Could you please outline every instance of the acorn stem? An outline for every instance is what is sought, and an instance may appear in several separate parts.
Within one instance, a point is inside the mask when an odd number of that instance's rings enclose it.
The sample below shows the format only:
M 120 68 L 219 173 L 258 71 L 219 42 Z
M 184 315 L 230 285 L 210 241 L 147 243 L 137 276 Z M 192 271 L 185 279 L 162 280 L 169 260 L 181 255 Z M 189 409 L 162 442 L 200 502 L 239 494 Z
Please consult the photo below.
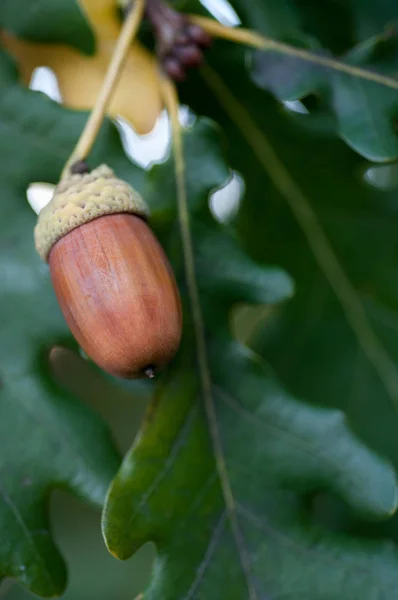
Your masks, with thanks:
M 129 12 L 125 21 L 113 52 L 111 60 L 100 91 L 97 97 L 95 105 L 82 132 L 77 144 L 65 166 L 61 178 L 65 176 L 71 165 L 79 161 L 86 159 L 95 141 L 103 121 L 112 95 L 122 71 L 123 66 L 132 42 L 138 30 L 144 15 L 145 5 L 145 0 L 135 0 L 133 7 Z
M 79 160 L 75 162 L 73 162 L 70 166 L 70 170 L 71 174 L 83 174 L 91 172 L 85 160 Z

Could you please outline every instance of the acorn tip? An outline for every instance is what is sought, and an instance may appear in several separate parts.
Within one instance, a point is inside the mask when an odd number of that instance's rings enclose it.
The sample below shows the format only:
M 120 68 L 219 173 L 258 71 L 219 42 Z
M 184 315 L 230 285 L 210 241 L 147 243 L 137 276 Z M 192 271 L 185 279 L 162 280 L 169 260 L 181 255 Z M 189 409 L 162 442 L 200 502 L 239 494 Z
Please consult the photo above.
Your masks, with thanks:
M 155 372 L 153 367 L 151 366 L 150 366 L 145 369 L 144 374 L 150 379 L 154 379 L 155 377 Z

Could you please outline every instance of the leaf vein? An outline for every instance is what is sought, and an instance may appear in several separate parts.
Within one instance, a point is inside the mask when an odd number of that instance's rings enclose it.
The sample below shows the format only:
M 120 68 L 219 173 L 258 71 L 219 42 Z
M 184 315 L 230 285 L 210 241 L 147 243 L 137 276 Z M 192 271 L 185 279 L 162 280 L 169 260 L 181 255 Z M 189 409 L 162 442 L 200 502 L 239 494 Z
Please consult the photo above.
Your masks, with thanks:
M 141 498 L 134 511 L 131 512 L 129 518 L 126 523 L 125 530 L 126 536 L 134 519 L 141 509 L 145 506 L 149 499 L 156 490 L 160 483 L 171 469 L 178 454 L 183 447 L 190 431 L 192 425 L 198 413 L 198 406 L 194 404 L 188 412 L 185 420 L 173 445 L 171 451 L 166 460 L 162 469 L 158 472 L 156 476 Z
M 39 560 L 42 565 L 42 569 L 48 582 L 53 586 L 54 584 L 50 572 L 47 568 L 45 561 L 38 550 L 36 544 L 32 535 L 17 507 L 13 501 L 11 497 L 6 491 L 2 485 L 0 485 L 0 495 L 3 499 L 6 504 L 10 509 L 17 523 L 20 527 L 28 543 L 34 551 Z
M 348 323 L 357 337 L 358 343 L 378 374 L 389 396 L 398 411 L 398 373 L 396 365 L 375 332 L 358 295 L 351 281 L 347 276 L 326 235 L 316 214 L 307 198 L 298 186 L 266 137 L 259 129 L 246 108 L 237 100 L 219 75 L 207 65 L 203 69 L 207 84 L 247 142 L 277 190 L 286 201 L 307 239 L 308 244 L 321 270 L 324 274 L 340 303 Z
M 210 563 L 219 541 L 224 528 L 227 517 L 227 512 L 225 509 L 214 529 L 214 530 L 203 558 L 197 570 L 197 575 L 183 600 L 192 600 L 204 577 L 207 569 Z
M 333 563 L 337 565 L 344 563 L 346 569 L 347 567 L 347 563 L 343 558 L 337 555 L 331 555 L 321 551 L 315 547 L 307 547 L 300 544 L 296 541 L 277 529 L 255 514 L 249 509 L 238 503 L 237 509 L 240 514 L 258 528 L 269 535 L 279 538 L 284 545 L 293 548 L 302 554 L 306 554 L 310 556 L 316 556 L 322 561 L 326 563 Z M 369 570 L 364 567 L 360 567 L 357 563 L 351 563 L 350 568 L 359 574 L 370 576 Z
M 258 596 L 253 581 L 249 556 L 240 529 L 237 517 L 234 498 L 227 470 L 226 465 L 212 391 L 212 386 L 206 342 L 205 330 L 195 266 L 195 262 L 185 179 L 185 166 L 182 135 L 178 111 L 179 103 L 175 86 L 169 79 L 161 78 L 161 90 L 171 123 L 173 138 L 173 150 L 175 158 L 175 169 L 177 192 L 177 201 L 185 270 L 193 319 L 198 365 L 198 373 L 201 384 L 206 415 L 217 469 L 230 523 L 237 547 L 248 591 L 249 600 L 257 600 Z

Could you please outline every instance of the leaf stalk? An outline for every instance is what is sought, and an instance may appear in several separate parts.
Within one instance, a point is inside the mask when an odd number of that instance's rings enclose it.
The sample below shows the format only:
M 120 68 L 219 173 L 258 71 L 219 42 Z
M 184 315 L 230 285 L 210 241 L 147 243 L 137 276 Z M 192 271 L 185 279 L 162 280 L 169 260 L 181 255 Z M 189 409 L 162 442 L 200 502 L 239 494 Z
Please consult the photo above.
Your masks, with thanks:
M 65 176 L 73 164 L 85 160 L 92 148 L 106 114 L 107 109 L 113 93 L 119 79 L 132 42 L 136 35 L 144 15 L 145 7 L 145 0 L 135 0 L 134 4 L 128 13 L 122 28 L 118 39 L 106 74 L 104 79 L 94 107 L 89 117 L 78 141 L 76 146 L 66 164 L 63 171 L 62 176 Z
M 216 466 L 225 503 L 227 514 L 235 540 L 248 590 L 248 600 L 258 600 L 258 596 L 254 585 L 249 557 L 240 528 L 237 516 L 237 507 L 229 479 L 217 417 L 212 388 L 210 368 L 207 353 L 204 323 L 195 268 L 193 242 L 191 232 L 185 180 L 185 167 L 182 134 L 178 111 L 179 105 L 178 97 L 175 86 L 169 78 L 161 75 L 161 89 L 166 109 L 170 118 L 172 134 L 177 190 L 177 200 L 184 259 L 185 270 L 194 326 L 199 374 L 210 435 L 215 457 Z

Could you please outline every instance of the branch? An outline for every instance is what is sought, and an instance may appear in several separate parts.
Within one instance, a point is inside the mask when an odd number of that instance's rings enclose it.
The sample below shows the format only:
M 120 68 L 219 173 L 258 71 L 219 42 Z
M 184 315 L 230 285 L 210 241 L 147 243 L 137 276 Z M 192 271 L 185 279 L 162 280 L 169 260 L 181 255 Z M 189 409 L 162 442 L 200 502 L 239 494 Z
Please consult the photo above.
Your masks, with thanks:
M 237 28 L 227 27 L 210 18 L 194 15 L 190 15 L 190 21 L 202 27 L 209 35 L 252 47 L 260 50 L 271 51 L 287 56 L 291 56 L 295 58 L 337 71 L 355 77 L 398 90 L 398 79 L 375 72 L 330 58 L 315 54 L 308 50 L 298 48 L 289 44 L 284 43 L 250 30 L 243 28 Z

